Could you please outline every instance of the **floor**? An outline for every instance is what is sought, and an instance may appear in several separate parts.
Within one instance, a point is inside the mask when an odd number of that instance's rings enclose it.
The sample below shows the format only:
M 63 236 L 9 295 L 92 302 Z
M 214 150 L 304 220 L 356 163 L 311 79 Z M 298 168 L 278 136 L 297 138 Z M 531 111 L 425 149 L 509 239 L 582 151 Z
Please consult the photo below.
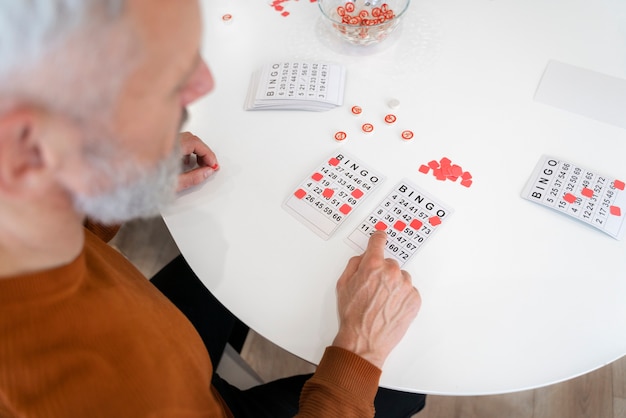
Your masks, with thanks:
M 415 417 L 425 418 L 626 418 L 626 357 L 584 376 L 559 384 L 543 388 L 505 395 L 472 397 L 457 397 L 429 396 L 426 408 Z M 140 220 L 125 225 L 111 243 L 129 258 L 148 278 L 179 253 L 164 223 L 160 218 L 149 220 Z M 251 331 L 248 335 L 241 351 L 241 358 L 257 377 L 264 381 L 299 373 L 314 371 L 314 366 L 288 353 Z

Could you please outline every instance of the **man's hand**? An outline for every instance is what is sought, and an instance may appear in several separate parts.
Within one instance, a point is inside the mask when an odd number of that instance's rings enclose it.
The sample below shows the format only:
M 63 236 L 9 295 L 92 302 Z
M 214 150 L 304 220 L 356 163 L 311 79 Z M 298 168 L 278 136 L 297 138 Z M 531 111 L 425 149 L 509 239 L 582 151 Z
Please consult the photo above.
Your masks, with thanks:
M 401 269 L 395 260 L 383 258 L 387 235 L 384 231 L 377 231 L 371 236 L 366 250 L 363 255 L 352 258 L 337 283 L 337 292 L 340 327 L 332 345 L 354 352 L 381 369 L 388 355 L 402 338 L 421 307 L 421 298 L 417 289 L 413 287 L 410 275 Z
M 217 159 L 213 151 L 201 140 L 196 136 L 188 132 L 184 132 L 180 134 L 181 148 L 183 156 L 183 162 L 185 166 L 189 166 L 193 164 L 191 156 L 195 156 L 196 162 L 195 167 L 188 171 L 183 172 L 179 177 L 177 191 L 181 191 L 201 183 L 219 169 Z

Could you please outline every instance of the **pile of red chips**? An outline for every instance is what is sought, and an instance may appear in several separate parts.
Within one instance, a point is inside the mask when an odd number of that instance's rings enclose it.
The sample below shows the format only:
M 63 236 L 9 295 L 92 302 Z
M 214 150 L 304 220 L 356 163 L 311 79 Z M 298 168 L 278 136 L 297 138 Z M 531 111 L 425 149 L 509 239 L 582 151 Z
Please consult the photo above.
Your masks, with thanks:
M 370 11 L 363 9 L 357 12 L 354 2 L 346 2 L 344 6 L 337 6 L 337 13 L 342 19 L 342 23 L 357 26 L 370 26 L 380 24 L 392 19 L 395 18 L 395 14 L 393 10 L 389 8 L 388 4 L 384 3 L 379 7 L 375 7 Z
M 449 158 L 443 157 L 438 161 L 434 160 L 425 165 L 420 165 L 419 172 L 426 174 L 431 170 L 433 175 L 437 180 L 444 181 L 448 180 L 455 182 L 459 179 L 461 179 L 460 184 L 466 187 L 470 187 L 472 184 L 472 176 L 468 171 L 464 171 L 461 166 L 452 163 Z

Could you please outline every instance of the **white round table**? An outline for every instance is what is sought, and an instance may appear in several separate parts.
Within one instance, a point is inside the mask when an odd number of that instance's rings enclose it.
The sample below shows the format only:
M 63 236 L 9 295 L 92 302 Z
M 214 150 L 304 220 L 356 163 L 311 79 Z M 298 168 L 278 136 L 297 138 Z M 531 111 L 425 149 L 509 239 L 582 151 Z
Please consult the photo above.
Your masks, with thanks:
M 317 4 L 305 0 L 277 2 L 242 0 L 213 0 L 203 2 L 205 21 L 204 54 L 215 76 L 216 90 L 190 108 L 192 119 L 186 128 L 203 138 L 217 153 L 222 169 L 204 184 L 183 194 L 162 214 L 180 250 L 198 276 L 223 304 L 254 330 L 285 349 L 311 362 L 317 362 L 337 330 L 335 284 L 349 257 L 357 253 L 343 241 L 400 179 L 407 178 L 455 210 L 444 226 L 406 266 L 423 298 L 422 310 L 385 365 L 380 385 L 415 392 L 452 395 L 498 394 L 538 387 L 578 376 L 616 360 L 626 353 L 626 244 L 570 218 L 524 199 L 519 195 L 541 154 L 550 154 L 612 176 L 626 178 L 626 130 L 532 100 L 548 61 L 555 60 L 626 79 L 625 1 L 619 0 L 414 0 L 398 32 L 382 45 L 365 51 L 340 44 L 322 24 Z M 326 242 L 280 207 L 300 181 L 337 149 L 352 154 L 385 174 L 386 180 Z M 328 111 L 244 111 L 243 106 L 252 72 L 271 61 L 320 60 L 340 63 L 348 69 L 344 106 Z M 468 188 L 417 172 L 420 165 L 445 156 L 472 173 L 474 184 Z M 397 127 L 382 126 L 369 136 L 358 132 L 363 122 L 384 117 L 391 99 L 399 100 Z M 416 134 L 412 141 L 401 141 L 397 130 L 410 129 Z M 332 138 L 339 129 L 349 137 L 340 144 Z M 352 105 L 360 105 L 364 112 L 357 118 L 349 112 Z M 226 13 L 233 15 L 228 23 L 221 19 Z

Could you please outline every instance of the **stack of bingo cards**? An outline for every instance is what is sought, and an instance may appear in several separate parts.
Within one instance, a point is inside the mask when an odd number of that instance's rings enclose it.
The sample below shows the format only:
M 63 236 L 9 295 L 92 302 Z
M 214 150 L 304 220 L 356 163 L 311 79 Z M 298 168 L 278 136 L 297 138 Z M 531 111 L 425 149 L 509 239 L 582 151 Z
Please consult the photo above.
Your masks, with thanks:
M 380 230 L 386 231 L 388 236 L 385 251 L 387 257 L 395 258 L 401 267 L 408 262 L 449 217 L 452 211 L 443 204 L 419 189 L 407 180 L 402 180 L 386 197 L 361 223 L 347 238 L 347 243 L 357 250 L 365 251 L 369 238 L 375 231 Z
M 534 202 L 556 210 L 592 226 L 617 239 L 621 239 L 624 231 L 624 220 L 626 213 L 626 202 L 625 183 L 621 180 L 602 175 L 569 162 L 552 157 L 543 155 L 540 159 L 522 193 L 522 197 Z
M 324 239 L 328 239 L 364 199 L 368 196 L 383 182 L 384 178 L 372 168 L 343 152 L 339 152 L 332 155 L 314 169 L 310 175 L 305 178 L 283 204 L 284 208 L 295 217 Z
M 345 80 L 345 68 L 341 65 L 322 62 L 274 62 L 263 67 L 253 74 L 249 87 L 245 105 L 245 110 L 306 110 L 317 111 L 328 110 L 343 104 Z

